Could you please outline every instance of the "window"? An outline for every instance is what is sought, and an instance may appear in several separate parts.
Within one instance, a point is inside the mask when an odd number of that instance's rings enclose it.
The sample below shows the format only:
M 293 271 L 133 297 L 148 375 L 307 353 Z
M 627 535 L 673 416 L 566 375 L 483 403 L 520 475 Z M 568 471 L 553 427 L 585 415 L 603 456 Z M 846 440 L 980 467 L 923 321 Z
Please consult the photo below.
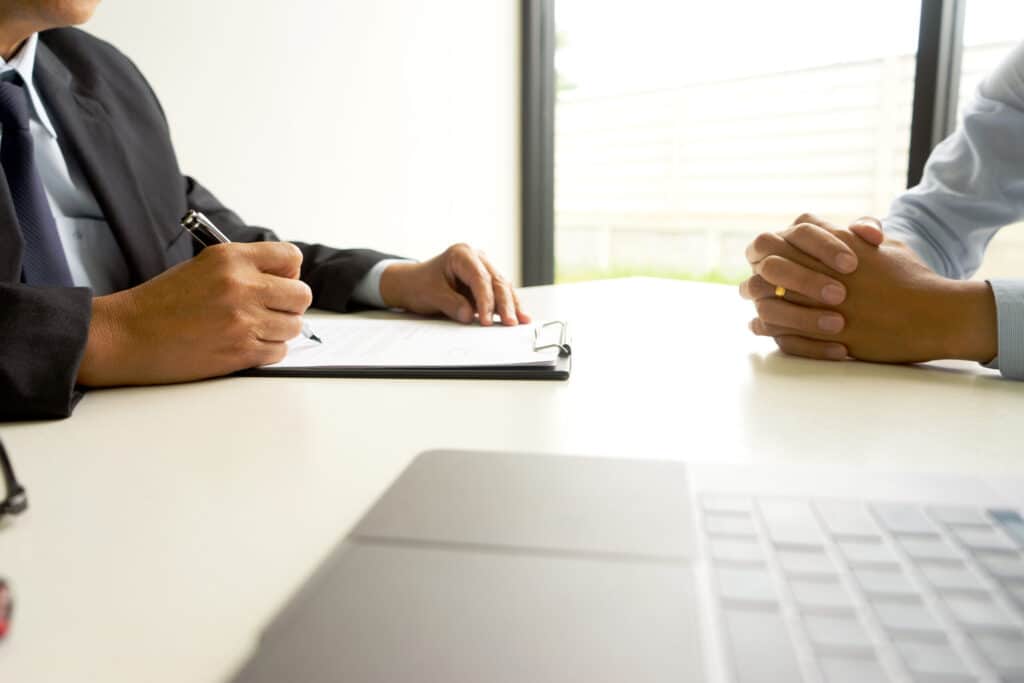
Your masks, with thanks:
M 635 0 L 629 3 L 596 3 L 586 0 L 557 0 L 555 7 L 557 92 L 555 108 L 554 215 L 556 280 L 564 281 L 631 274 L 645 274 L 736 282 L 746 275 L 743 248 L 757 232 L 784 227 L 800 212 L 811 211 L 841 224 L 865 214 L 885 215 L 892 198 L 905 187 L 920 10 L 918 3 L 871 0 L 846 4 L 800 0 L 700 3 Z

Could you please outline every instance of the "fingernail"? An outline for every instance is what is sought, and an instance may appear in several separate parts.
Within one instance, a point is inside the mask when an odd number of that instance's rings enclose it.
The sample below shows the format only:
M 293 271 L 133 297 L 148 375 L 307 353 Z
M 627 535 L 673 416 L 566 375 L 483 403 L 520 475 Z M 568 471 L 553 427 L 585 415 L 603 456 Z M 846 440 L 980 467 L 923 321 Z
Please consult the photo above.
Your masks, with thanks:
M 473 314 L 472 309 L 468 306 L 463 306 L 459 308 L 458 315 L 460 321 L 465 322 L 471 322 Z
M 829 304 L 839 304 L 845 299 L 845 291 L 843 287 L 835 284 L 828 284 L 821 291 L 823 301 Z
M 846 253 L 840 253 L 835 260 L 837 270 L 844 273 L 849 273 L 855 270 L 857 264 L 857 260 L 853 255 Z
M 843 327 L 843 319 L 840 315 L 828 314 L 818 318 L 818 325 L 821 330 L 830 333 L 838 333 Z
M 848 355 L 847 349 L 841 345 L 828 345 L 825 350 L 825 354 L 829 359 L 838 360 L 844 360 Z

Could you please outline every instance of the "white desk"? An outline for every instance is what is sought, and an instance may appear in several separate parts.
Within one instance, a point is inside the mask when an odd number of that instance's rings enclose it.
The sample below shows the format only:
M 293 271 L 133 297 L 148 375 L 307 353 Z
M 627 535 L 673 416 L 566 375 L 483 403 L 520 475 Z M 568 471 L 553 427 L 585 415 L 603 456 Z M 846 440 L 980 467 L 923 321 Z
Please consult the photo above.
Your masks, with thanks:
M 920 368 L 806 361 L 777 355 L 770 340 L 754 338 L 745 328 L 753 310 L 727 287 L 638 279 L 524 290 L 523 299 L 538 319 L 563 317 L 572 321 L 575 344 L 573 377 L 567 382 L 277 379 L 228 379 L 170 387 L 111 390 L 89 394 L 69 421 L 0 426 L 0 431 L 29 494 L 31 510 L 0 528 L 0 573 L 12 580 L 17 602 L 13 633 L 0 646 L 0 680 L 39 683 L 54 681 L 217 681 L 227 676 L 246 654 L 262 626 L 417 452 L 436 447 L 485 448 L 663 457 L 699 461 L 776 461 L 866 463 L 898 468 L 1024 471 L 1024 383 L 1009 382 L 974 364 L 952 363 Z

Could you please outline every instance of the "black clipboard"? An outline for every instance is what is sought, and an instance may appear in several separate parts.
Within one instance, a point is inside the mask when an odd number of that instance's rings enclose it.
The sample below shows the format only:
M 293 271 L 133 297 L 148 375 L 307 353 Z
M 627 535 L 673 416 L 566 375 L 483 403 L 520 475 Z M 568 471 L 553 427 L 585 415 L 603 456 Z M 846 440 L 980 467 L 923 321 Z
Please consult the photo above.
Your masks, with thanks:
M 346 378 L 460 379 L 529 380 L 565 381 L 569 379 L 571 371 L 572 350 L 569 340 L 568 324 L 564 321 L 551 321 L 537 327 L 534 336 L 534 352 L 557 347 L 558 356 L 554 365 L 535 366 L 521 365 L 507 366 L 425 367 L 403 366 L 352 367 L 342 366 L 308 367 L 258 367 L 238 372 L 235 376 L 250 377 Z M 541 337 L 542 332 L 558 327 L 558 338 L 546 344 Z

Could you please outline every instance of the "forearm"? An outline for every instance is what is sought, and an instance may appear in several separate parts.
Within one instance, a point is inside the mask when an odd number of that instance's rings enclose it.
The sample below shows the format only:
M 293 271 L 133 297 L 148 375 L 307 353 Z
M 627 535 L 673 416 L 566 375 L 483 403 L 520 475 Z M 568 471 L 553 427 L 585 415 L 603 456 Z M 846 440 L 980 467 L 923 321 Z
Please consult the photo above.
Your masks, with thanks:
M 948 290 L 942 293 L 942 303 L 938 306 L 944 317 L 945 332 L 942 336 L 945 348 L 940 352 L 940 357 L 975 361 L 985 363 L 991 362 L 998 352 L 999 338 L 996 303 L 992 290 L 986 281 L 949 281 Z
M 123 341 L 127 338 L 126 330 L 132 318 L 130 305 L 133 295 L 133 289 L 93 299 L 88 335 L 78 372 L 77 384 L 87 387 L 98 387 L 134 384 L 133 378 L 139 373 L 134 359 L 137 349 L 127 348 Z

